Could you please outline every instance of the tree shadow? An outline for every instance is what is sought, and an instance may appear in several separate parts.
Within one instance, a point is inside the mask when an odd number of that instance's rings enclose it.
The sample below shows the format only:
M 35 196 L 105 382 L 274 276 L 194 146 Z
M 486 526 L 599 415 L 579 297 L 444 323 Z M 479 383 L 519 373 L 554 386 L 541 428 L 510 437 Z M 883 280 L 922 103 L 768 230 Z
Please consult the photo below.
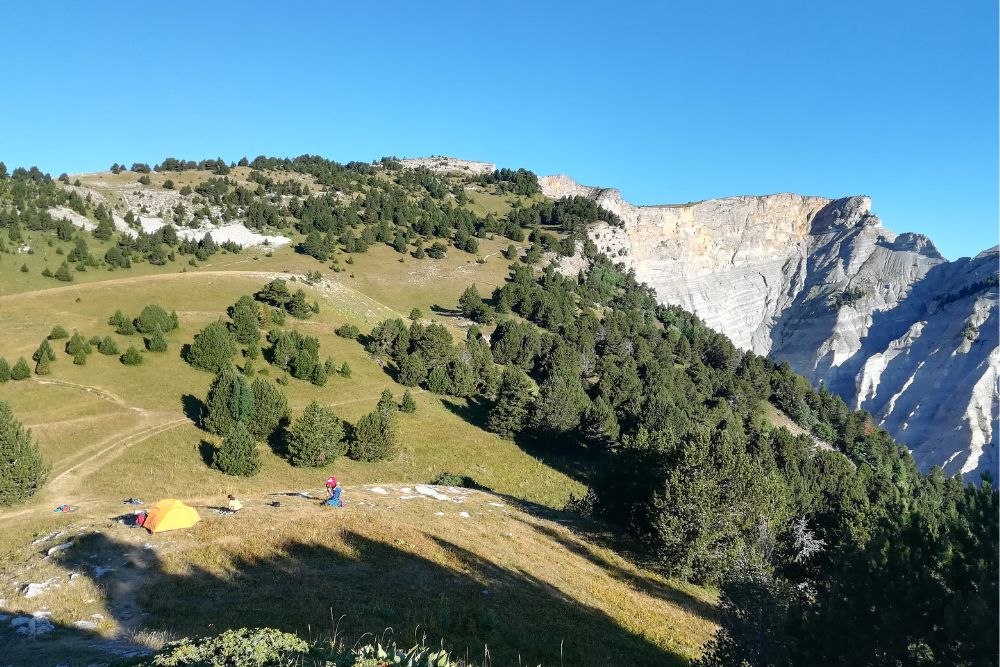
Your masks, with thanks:
M 205 465 L 210 468 L 213 468 L 214 457 L 217 450 L 216 446 L 212 443 L 204 439 L 202 439 L 199 443 L 198 447 L 200 456 Z
M 388 628 L 397 628 L 396 637 L 404 645 L 416 644 L 418 630 L 434 646 L 440 641 L 457 656 L 482 656 L 486 646 L 494 664 L 593 665 L 686 665 L 687 659 L 622 627 L 619 622 L 588 602 L 570 599 L 560 589 L 519 569 L 493 563 L 445 539 L 426 535 L 436 553 L 426 556 L 348 530 L 332 528 L 321 540 L 293 539 L 267 547 L 243 549 L 207 568 L 195 563 L 182 570 L 167 566 L 160 556 L 163 536 L 152 536 L 153 549 L 142 546 L 143 539 L 119 540 L 102 533 L 83 534 L 59 562 L 64 569 L 94 580 L 107 592 L 106 609 L 127 632 L 117 642 L 137 652 L 144 648 L 136 638 L 153 633 L 168 633 L 172 636 L 206 636 L 241 627 L 272 627 L 320 640 L 331 631 L 342 613 L 339 631 L 352 639 Z M 15 664 L 32 664 L 82 655 L 89 642 L 91 651 L 109 650 L 92 633 L 67 625 L 59 625 L 41 641 L 17 635 L 0 637 L 0 657 Z M 78 646 L 71 656 L 54 653 Z
M 197 397 L 191 394 L 184 394 L 181 398 L 182 409 L 185 416 L 195 425 L 200 427 L 204 406 L 203 401 Z

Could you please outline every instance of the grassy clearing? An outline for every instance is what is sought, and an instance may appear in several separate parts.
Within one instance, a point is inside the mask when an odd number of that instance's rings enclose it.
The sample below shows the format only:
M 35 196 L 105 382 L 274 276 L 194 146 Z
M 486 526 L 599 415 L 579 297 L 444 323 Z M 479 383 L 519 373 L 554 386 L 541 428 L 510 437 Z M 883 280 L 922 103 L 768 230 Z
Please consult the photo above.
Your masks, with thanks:
M 455 652 L 481 658 L 485 647 L 497 664 L 593 665 L 686 664 L 713 630 L 711 594 L 673 582 L 629 564 L 588 535 L 593 526 L 566 526 L 567 516 L 533 511 L 480 492 L 443 489 L 450 502 L 418 497 L 407 487 L 385 485 L 383 495 L 362 487 L 348 487 L 345 510 L 327 510 L 306 499 L 281 498 L 281 508 L 267 507 L 265 497 L 251 497 L 247 509 L 234 517 L 217 517 L 202 507 L 203 522 L 188 530 L 149 536 L 143 531 L 105 522 L 80 523 L 67 534 L 78 534 L 76 545 L 62 556 L 42 561 L 28 553 L 21 555 L 34 566 L 30 579 L 55 578 L 59 587 L 27 601 L 0 584 L 0 595 L 12 595 L 12 610 L 24 612 L 43 606 L 62 609 L 52 619 L 62 625 L 97 614 L 104 617 L 98 632 L 160 636 L 221 631 L 255 622 L 322 638 L 344 614 L 338 629 L 349 638 L 391 626 L 399 637 L 425 632 L 432 643 L 443 637 Z M 77 642 L 79 633 L 60 629 L 48 644 L 51 649 L 67 648 Z M 95 566 L 116 568 L 99 580 L 93 576 Z M 7 650 L 20 651 L 28 642 L 13 641 Z M 68 572 L 83 574 L 70 582 Z

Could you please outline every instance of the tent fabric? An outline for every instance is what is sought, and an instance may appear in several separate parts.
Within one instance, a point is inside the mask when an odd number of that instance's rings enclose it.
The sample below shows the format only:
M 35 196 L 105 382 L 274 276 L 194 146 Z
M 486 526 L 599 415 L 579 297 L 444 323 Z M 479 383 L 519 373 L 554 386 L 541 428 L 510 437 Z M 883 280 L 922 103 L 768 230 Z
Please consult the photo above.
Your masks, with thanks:
M 196 510 L 175 499 L 163 499 L 154 504 L 150 510 L 143 524 L 151 533 L 155 533 L 191 527 L 201 519 Z

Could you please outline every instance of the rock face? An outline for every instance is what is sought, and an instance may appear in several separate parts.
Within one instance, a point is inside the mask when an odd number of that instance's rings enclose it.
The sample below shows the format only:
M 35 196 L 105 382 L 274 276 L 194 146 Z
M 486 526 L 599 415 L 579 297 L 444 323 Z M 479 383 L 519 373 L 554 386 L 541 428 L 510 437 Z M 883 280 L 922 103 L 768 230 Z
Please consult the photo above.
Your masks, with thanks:
M 496 170 L 496 165 L 492 163 L 467 160 L 444 156 L 433 156 L 422 158 L 406 158 L 399 160 L 404 167 L 411 168 L 424 167 L 439 173 L 451 173 L 455 172 L 474 175 L 489 174 Z
M 788 194 L 734 197 L 680 205 L 636 207 L 623 200 L 618 191 L 582 186 L 563 176 L 539 178 L 543 193 L 550 197 L 587 196 L 623 219 L 624 227 L 595 224 L 589 235 L 601 252 L 635 270 L 637 278 L 654 288 L 661 302 L 679 305 L 698 314 L 708 325 L 728 335 L 739 346 L 790 363 L 796 371 L 840 394 L 851 407 L 866 409 L 901 442 L 908 446 L 923 469 L 940 464 L 949 473 L 997 472 L 1000 354 L 996 248 L 952 262 L 945 260 L 927 237 L 913 233 L 893 234 L 871 213 L 869 197 L 852 197 L 837 200 Z

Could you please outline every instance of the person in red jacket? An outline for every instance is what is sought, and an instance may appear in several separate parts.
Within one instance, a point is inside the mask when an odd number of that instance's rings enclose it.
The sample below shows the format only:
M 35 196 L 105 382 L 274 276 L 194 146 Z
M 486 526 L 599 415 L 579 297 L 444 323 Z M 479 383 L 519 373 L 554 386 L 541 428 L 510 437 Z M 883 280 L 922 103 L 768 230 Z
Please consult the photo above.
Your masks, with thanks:
M 335 476 L 330 476 L 326 481 L 326 490 L 328 498 L 333 497 L 334 493 L 334 490 L 337 486 L 337 481 Z

